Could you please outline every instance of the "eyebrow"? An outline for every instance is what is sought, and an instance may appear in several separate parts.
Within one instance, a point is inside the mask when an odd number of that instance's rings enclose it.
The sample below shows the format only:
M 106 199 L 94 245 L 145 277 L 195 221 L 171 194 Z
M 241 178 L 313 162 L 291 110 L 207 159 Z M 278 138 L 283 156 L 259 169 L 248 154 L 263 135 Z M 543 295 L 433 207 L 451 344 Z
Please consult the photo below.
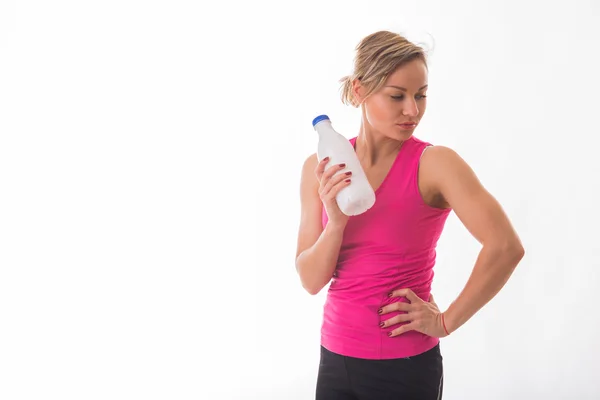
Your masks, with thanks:
M 388 87 L 395 88 L 403 91 L 407 91 L 407 89 L 403 87 L 392 85 L 387 85 L 389 86 L 385 86 Z M 419 91 L 424 89 L 428 87 L 428 85 L 425 85 L 419 89 Z

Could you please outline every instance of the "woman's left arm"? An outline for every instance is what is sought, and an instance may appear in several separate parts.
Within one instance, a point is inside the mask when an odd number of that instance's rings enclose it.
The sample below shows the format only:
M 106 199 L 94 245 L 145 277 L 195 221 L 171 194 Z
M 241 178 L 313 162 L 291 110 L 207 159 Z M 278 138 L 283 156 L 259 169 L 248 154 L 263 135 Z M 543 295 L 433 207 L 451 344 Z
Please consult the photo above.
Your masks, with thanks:
M 481 243 L 482 247 L 470 276 L 464 288 L 456 299 L 443 314 L 446 328 L 450 333 L 460 327 L 493 298 L 505 284 L 524 255 L 524 249 L 518 236 L 498 201 L 485 189 L 468 164 L 454 150 L 441 146 L 433 146 L 425 152 L 421 161 L 422 174 L 433 186 L 475 239 Z

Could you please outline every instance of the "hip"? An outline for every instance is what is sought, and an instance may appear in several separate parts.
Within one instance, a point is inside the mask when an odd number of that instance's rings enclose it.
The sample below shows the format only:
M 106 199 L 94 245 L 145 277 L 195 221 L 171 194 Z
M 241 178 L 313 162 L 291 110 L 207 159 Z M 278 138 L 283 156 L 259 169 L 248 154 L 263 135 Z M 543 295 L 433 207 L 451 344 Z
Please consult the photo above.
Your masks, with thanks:
M 318 393 L 346 392 L 360 398 L 387 398 L 392 395 L 404 398 L 433 399 L 441 399 L 443 383 L 443 359 L 439 342 L 433 347 L 415 356 L 389 359 L 366 359 L 342 355 L 321 346 L 321 350 L 317 388 Z

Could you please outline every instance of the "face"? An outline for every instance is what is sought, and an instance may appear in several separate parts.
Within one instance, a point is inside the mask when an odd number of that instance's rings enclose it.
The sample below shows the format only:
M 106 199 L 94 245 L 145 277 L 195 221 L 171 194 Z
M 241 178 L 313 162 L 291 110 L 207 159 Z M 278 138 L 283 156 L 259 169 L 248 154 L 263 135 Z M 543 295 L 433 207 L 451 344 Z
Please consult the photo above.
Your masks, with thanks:
M 357 99 L 362 103 L 365 121 L 373 130 L 382 135 L 397 140 L 406 140 L 411 136 L 424 114 L 426 107 L 426 96 L 428 75 L 426 65 L 418 59 L 402 66 L 390 75 L 382 87 L 362 101 L 361 94 L 363 90 L 358 81 L 355 81 L 354 93 Z

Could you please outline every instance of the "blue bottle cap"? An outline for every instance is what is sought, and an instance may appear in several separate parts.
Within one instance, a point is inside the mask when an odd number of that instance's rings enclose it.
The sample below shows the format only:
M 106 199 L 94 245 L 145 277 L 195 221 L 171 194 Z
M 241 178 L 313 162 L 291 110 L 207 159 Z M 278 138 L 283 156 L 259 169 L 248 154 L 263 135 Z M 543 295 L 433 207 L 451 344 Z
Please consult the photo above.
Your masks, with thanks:
M 313 127 L 319 122 L 323 121 L 324 120 L 330 120 L 328 116 L 326 115 L 320 115 L 316 117 L 312 122 Z

